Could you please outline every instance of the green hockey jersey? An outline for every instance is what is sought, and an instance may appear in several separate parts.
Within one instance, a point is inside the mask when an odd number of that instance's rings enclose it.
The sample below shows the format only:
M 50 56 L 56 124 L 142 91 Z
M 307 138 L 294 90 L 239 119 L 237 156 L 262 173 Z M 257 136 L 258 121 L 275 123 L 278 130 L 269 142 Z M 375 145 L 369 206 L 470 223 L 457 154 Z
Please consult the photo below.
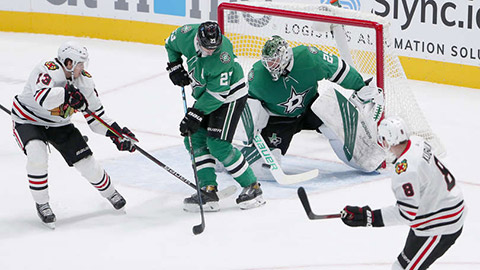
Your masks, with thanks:
M 275 115 L 289 117 L 295 117 L 305 112 L 317 93 L 318 81 L 326 79 L 336 83 L 347 89 L 358 90 L 365 85 L 362 77 L 354 68 L 350 67 L 347 63 L 336 56 L 317 49 L 318 48 L 301 45 L 292 49 L 293 53 L 292 63 L 286 68 L 290 71 L 287 76 L 283 76 L 277 81 L 273 81 L 271 75 L 262 64 L 261 61 L 257 61 L 253 66 L 248 75 L 249 87 L 249 95 L 254 98 L 260 100 L 265 108 Z
M 182 55 L 186 58 L 187 68 L 192 81 L 191 85 L 193 90 L 192 95 L 196 100 L 194 107 L 205 114 L 209 114 L 217 109 L 223 104 L 232 102 L 246 95 L 248 90 L 244 77 L 244 73 L 233 52 L 233 46 L 227 37 L 223 36 L 221 46 L 210 56 L 202 56 L 196 40 L 199 24 L 188 24 L 177 29 L 167 38 L 165 47 L 167 51 L 169 62 L 182 61 Z

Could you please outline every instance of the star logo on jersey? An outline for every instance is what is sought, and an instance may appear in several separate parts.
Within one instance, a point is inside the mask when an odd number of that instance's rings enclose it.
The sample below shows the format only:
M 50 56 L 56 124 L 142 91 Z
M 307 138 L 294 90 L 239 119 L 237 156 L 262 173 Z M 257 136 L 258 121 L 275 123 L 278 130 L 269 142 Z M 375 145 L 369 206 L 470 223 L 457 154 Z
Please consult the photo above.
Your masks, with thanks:
M 285 108 L 285 113 L 293 113 L 295 110 L 300 109 L 305 107 L 303 103 L 306 94 L 310 88 L 305 91 L 302 93 L 298 94 L 293 86 L 291 86 L 291 94 L 287 101 L 283 103 L 278 104 Z
M 406 159 L 405 159 L 400 162 L 396 163 L 395 168 L 395 172 L 398 174 L 400 174 L 406 171 L 408 166 L 407 161 Z
M 282 140 L 282 138 L 281 137 L 277 137 L 277 134 L 275 133 L 273 133 L 271 137 L 268 137 L 269 140 L 272 145 L 277 146 L 281 144 Z
M 195 76 L 195 68 L 194 68 L 188 72 L 189 76 L 192 80 L 191 86 L 194 91 L 196 87 L 202 87 L 206 85 L 204 84 L 202 84 Z M 203 70 L 202 72 L 202 77 L 203 75 Z

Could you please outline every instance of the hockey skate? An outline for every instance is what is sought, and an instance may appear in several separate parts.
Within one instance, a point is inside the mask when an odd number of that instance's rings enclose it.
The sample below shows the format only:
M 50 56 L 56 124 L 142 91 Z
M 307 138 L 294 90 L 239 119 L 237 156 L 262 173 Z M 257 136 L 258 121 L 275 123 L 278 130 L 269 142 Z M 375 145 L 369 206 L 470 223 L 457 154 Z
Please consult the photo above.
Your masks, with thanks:
M 202 206 L 205 212 L 215 212 L 220 210 L 219 205 L 219 199 L 217 195 L 217 187 L 212 185 L 206 186 L 201 188 L 201 189 L 212 196 L 208 196 L 201 193 Z M 184 205 L 183 210 L 190 212 L 200 212 L 198 193 L 194 193 L 192 196 L 184 199 Z
M 48 201 L 47 203 L 41 204 L 36 204 L 37 213 L 41 220 L 42 220 L 43 224 L 52 229 L 55 229 L 55 225 L 56 217 L 53 212 L 49 205 Z
M 108 200 L 116 210 L 120 210 L 121 209 L 125 206 L 126 202 L 122 195 L 115 190 L 113 194 L 109 197 L 107 198 Z
M 258 207 L 265 204 L 266 202 L 263 198 L 262 193 L 263 195 L 263 193 L 260 187 L 260 183 L 256 182 L 248 186 L 244 187 L 242 191 L 236 200 L 236 202 L 242 210 L 250 209 L 253 208 Z

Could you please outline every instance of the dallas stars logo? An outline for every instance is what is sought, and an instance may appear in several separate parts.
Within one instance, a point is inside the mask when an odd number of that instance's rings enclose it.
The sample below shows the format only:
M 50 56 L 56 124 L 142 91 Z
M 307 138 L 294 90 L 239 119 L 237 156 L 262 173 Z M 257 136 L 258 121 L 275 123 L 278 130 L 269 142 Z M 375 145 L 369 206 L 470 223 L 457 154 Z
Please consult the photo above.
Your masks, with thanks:
M 308 89 L 302 93 L 298 94 L 293 86 L 291 86 L 291 94 L 287 101 L 283 102 L 285 103 L 280 103 L 279 105 L 284 107 L 286 113 L 291 113 L 295 111 L 297 109 L 303 108 L 305 107 L 303 103 L 304 102 L 304 98 L 307 93 L 309 89 Z
M 202 84 L 195 76 L 195 69 L 197 68 L 194 68 L 188 72 L 189 74 L 189 76 L 192 80 L 191 86 L 194 91 L 196 87 L 202 87 L 206 85 L 204 84 Z M 203 71 L 201 72 L 203 73 Z M 203 74 L 201 75 L 203 76 Z
M 282 143 L 282 138 L 279 137 L 278 138 L 276 133 L 273 133 L 271 137 L 268 137 L 269 140 L 272 145 L 277 146 Z

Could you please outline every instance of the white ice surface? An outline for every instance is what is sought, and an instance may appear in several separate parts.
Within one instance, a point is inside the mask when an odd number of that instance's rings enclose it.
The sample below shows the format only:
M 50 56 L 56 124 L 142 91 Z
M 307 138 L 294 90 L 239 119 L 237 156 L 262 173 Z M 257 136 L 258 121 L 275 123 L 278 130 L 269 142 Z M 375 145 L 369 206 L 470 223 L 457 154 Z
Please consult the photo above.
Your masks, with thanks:
M 270 269 L 388 269 L 403 247 L 408 228 L 404 226 L 375 229 L 345 227 L 339 219 L 316 221 L 308 220 L 296 195 L 297 186 L 281 186 L 273 182 L 264 182 L 263 187 L 267 205 L 257 209 L 242 211 L 234 204 L 235 195 L 221 202 L 221 212 L 206 214 L 206 230 L 196 237 L 191 233 L 192 226 L 200 222 L 199 214 L 183 212 L 182 202 L 193 190 L 138 153 L 133 154 L 118 152 L 110 140 L 91 132 L 82 117 L 75 115 L 74 124 L 88 137 L 95 156 L 108 171 L 117 188 L 127 198 L 126 215 L 117 214 L 108 203 L 73 169 L 68 167 L 56 150 L 52 149 L 49 166 L 49 185 L 52 208 L 57 216 L 57 228 L 53 231 L 41 225 L 36 213 L 26 179 L 25 158 L 12 137 L 10 116 L 0 112 L 0 169 L 2 173 L 0 193 L 0 269 L 70 269 L 233 269 L 237 270 Z M 177 127 L 183 113 L 180 89 L 172 85 L 165 70 L 166 62 L 165 49 L 161 46 L 77 38 L 88 47 L 91 57 L 88 70 L 94 77 L 101 98 L 109 116 L 133 130 L 140 140 L 140 146 L 193 182 L 189 158 L 183 147 Z M 478 246 L 480 239 L 480 180 L 476 168 L 480 134 L 480 90 L 414 81 L 409 81 L 432 128 L 446 146 L 448 154 L 444 160 L 462 188 L 469 210 L 463 234 L 452 248 L 430 269 L 480 269 Z M 321 136 L 306 132 L 296 136 L 284 164 L 287 174 L 318 167 L 321 174 L 317 179 L 303 184 L 309 194 L 313 210 L 318 213 L 337 213 L 346 204 L 367 205 L 377 208 L 394 203 L 388 177 L 381 174 L 363 174 L 350 170 L 337 159 L 326 141 Z M 0 104 L 10 108 L 13 96 L 21 91 L 31 70 L 42 58 L 55 56 L 58 45 L 70 37 L 11 33 L 0 33 Z M 234 183 L 227 175 L 220 175 L 220 186 L 226 186 Z

